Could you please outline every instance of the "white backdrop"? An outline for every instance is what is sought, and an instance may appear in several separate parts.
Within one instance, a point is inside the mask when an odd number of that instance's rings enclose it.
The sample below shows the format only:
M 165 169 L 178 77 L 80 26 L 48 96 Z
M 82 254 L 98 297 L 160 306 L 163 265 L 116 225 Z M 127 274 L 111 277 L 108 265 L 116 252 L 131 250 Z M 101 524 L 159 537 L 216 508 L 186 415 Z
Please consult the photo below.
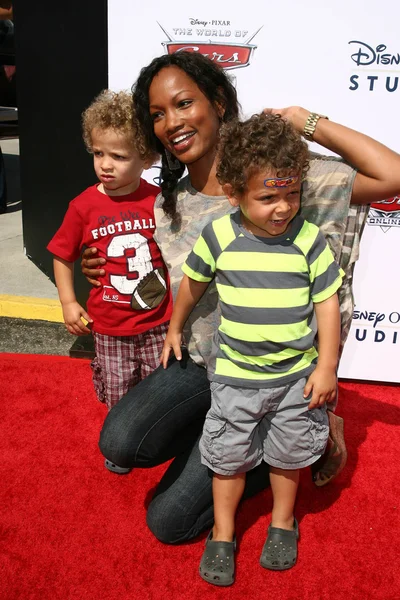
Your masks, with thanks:
M 282 0 L 279 4 L 271 0 L 254 0 L 245 7 L 223 0 L 218 3 L 208 0 L 195 3 L 154 0 L 146 4 L 130 0 L 109 0 L 109 88 L 116 90 L 130 88 L 140 70 L 156 56 L 183 46 L 208 54 L 229 70 L 235 81 L 244 115 L 248 115 L 267 107 L 298 105 L 329 116 L 333 120 L 357 129 L 400 151 L 400 40 L 397 32 L 400 19 L 400 2 L 393 0 L 337 0 L 329 5 L 317 0 Z M 396 253 L 400 240 L 400 197 L 371 207 L 361 246 L 361 257 L 356 266 L 354 287 L 356 306 L 351 330 L 339 371 L 341 377 L 368 380 L 400 382 L 400 287 Z

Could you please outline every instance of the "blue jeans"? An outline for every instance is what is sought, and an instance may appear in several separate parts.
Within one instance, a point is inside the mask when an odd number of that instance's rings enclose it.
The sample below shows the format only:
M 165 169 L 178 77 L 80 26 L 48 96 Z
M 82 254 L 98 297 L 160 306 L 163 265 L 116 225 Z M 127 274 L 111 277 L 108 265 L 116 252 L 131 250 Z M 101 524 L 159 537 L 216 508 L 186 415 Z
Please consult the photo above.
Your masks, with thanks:
M 163 543 L 177 543 L 189 540 L 213 525 L 212 474 L 201 462 L 198 445 L 205 417 L 211 402 L 210 388 L 205 369 L 196 365 L 184 351 L 182 361 L 171 360 L 167 370 L 160 367 L 128 392 L 108 414 L 101 432 L 99 446 L 104 456 L 119 466 L 149 468 L 175 457 L 160 482 L 148 508 L 147 523 L 154 535 Z M 262 464 L 248 472 L 244 498 L 252 496 L 269 485 L 268 465 Z

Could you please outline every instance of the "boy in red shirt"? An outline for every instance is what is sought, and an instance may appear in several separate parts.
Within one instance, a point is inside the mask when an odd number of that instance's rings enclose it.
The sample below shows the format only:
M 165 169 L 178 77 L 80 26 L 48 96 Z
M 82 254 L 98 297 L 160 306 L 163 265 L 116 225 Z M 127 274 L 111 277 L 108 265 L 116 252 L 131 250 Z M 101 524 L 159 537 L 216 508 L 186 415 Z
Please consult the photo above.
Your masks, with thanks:
M 83 114 L 83 137 L 88 150 L 93 154 L 95 172 L 100 182 L 86 189 L 70 203 L 62 225 L 48 245 L 48 250 L 54 254 L 54 272 L 66 326 L 70 334 L 83 335 L 91 332 L 81 319 L 88 320 L 94 338 L 96 357 L 92 363 L 94 386 L 98 397 L 110 410 L 128 390 L 154 370 L 158 365 L 172 308 L 172 303 L 167 270 L 153 236 L 155 228 L 153 204 L 160 189 L 141 179 L 142 170 L 150 167 L 155 158 L 147 149 L 133 110 L 132 96 L 125 92 L 114 93 L 105 89 Z M 76 301 L 73 284 L 73 265 L 84 247 L 96 247 L 99 256 L 106 259 L 99 285 L 91 289 L 87 305 L 88 312 Z

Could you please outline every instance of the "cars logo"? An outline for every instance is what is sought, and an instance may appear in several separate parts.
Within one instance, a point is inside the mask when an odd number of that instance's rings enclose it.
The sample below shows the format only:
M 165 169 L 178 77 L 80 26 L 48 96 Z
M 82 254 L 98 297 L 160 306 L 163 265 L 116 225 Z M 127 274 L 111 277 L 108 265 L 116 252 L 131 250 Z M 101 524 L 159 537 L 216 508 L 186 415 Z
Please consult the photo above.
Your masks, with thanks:
M 184 51 L 200 53 L 208 57 L 222 68 L 226 70 L 240 68 L 248 66 L 254 51 L 258 47 L 250 43 L 263 27 L 261 27 L 242 44 L 236 43 L 221 42 L 210 40 L 206 41 L 191 41 L 193 40 L 179 41 L 174 40 L 159 23 L 160 27 L 169 40 L 162 43 L 167 54 L 171 54 Z

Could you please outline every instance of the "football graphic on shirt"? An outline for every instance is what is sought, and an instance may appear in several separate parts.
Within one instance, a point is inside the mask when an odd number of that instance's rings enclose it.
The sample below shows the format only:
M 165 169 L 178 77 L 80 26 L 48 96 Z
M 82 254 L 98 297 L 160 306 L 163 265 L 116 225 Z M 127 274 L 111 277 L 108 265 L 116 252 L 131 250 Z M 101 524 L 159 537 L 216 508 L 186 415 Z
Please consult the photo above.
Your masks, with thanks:
M 166 277 L 163 269 L 159 269 L 157 268 L 144 277 L 137 286 L 132 296 L 131 305 L 134 310 L 152 309 L 158 306 L 166 295 Z

